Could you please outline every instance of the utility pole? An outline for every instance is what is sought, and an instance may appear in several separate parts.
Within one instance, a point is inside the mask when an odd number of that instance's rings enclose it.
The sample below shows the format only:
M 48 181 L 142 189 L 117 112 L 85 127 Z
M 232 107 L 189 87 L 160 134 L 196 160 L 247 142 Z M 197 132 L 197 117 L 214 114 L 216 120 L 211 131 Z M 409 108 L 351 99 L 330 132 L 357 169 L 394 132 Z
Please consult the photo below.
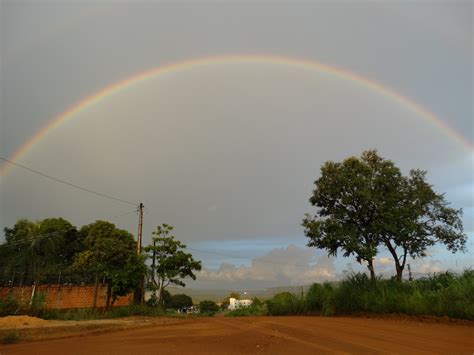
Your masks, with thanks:
M 137 254 L 141 256 L 142 246 L 142 240 L 143 218 L 143 207 L 144 207 L 143 203 L 140 203 L 137 209 L 137 210 L 139 217 L 138 222 L 137 245 Z M 134 303 L 137 304 L 141 304 L 144 302 L 145 290 L 145 276 L 144 276 L 134 293 Z
M 143 203 L 140 203 L 138 207 L 139 220 L 138 221 L 138 234 L 137 247 L 137 254 L 139 255 L 141 254 L 142 244 L 142 238 L 143 218 L 143 207 L 144 207 Z

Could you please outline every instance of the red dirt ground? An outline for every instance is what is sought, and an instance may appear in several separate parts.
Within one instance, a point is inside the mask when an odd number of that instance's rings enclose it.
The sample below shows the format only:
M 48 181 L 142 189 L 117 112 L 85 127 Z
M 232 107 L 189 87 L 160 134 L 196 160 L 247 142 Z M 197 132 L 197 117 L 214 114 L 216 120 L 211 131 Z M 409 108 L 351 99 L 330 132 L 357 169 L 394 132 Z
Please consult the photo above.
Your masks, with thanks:
M 428 323 L 409 320 L 325 317 L 248 317 L 238 318 L 216 317 L 208 318 L 177 319 L 161 324 L 153 325 L 137 329 L 123 330 L 97 335 L 92 335 L 10 345 L 0 345 L 0 355 L 27 354 L 194 354 L 299 354 L 334 353 L 382 353 L 419 354 L 432 353 L 455 354 L 474 354 L 474 325 L 442 324 Z

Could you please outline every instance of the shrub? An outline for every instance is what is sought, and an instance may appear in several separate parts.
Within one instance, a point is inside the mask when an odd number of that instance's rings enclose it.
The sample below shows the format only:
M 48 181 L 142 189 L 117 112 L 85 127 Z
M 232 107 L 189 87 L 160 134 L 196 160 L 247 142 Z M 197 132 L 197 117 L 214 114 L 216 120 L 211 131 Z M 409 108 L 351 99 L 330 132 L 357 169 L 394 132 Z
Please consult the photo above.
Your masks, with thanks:
M 17 313 L 20 308 L 20 305 L 11 292 L 10 292 L 2 299 L 0 299 L 0 316 L 2 316 L 13 315 Z
M 28 314 L 36 316 L 40 315 L 43 311 L 44 309 L 44 305 L 46 297 L 45 293 L 41 292 L 37 292 L 34 296 L 27 312 Z
M 199 305 L 200 313 L 204 315 L 211 316 L 212 316 L 218 312 L 219 311 L 219 307 L 214 301 L 208 300 L 203 300 L 205 301 L 201 301 Z
M 265 306 L 263 304 L 257 305 L 252 304 L 250 307 L 245 307 L 234 310 L 227 313 L 226 312 L 226 316 L 233 317 L 254 316 L 262 316 L 267 314 L 267 310 Z

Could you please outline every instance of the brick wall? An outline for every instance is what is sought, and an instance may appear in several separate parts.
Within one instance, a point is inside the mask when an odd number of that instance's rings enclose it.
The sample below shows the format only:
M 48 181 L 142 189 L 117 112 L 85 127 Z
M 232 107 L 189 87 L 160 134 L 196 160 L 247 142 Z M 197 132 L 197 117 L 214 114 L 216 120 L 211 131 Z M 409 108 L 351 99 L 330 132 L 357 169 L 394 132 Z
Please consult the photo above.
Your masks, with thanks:
M 45 294 L 45 299 L 44 306 L 47 308 L 66 309 L 71 308 L 89 308 L 93 306 L 94 292 L 94 285 L 88 285 L 82 286 L 74 285 L 70 286 L 64 285 L 40 285 L 35 292 Z M 4 297 L 11 291 L 16 299 L 21 303 L 28 303 L 31 297 L 32 290 L 32 286 L 26 286 L 24 287 L 15 287 L 11 288 L 5 287 L 0 287 L 0 298 Z M 99 284 L 97 300 L 97 308 L 105 307 L 106 303 L 106 291 L 107 289 L 105 284 Z M 125 306 L 130 304 L 133 300 L 133 293 L 126 296 L 120 297 L 115 301 L 114 306 Z

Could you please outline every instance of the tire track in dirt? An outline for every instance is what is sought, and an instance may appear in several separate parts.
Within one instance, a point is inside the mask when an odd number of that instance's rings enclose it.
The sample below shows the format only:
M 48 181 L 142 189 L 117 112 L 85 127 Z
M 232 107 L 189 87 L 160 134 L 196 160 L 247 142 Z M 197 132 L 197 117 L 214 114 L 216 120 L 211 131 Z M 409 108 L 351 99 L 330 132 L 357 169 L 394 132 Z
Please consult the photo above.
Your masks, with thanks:
M 302 339 L 298 337 L 289 335 L 275 329 L 268 329 L 262 326 L 266 322 L 257 322 L 253 324 L 249 322 L 244 322 L 247 324 L 239 324 L 239 319 L 235 319 L 232 323 L 227 321 L 221 320 L 217 320 L 215 321 L 227 327 L 233 327 L 243 331 L 254 331 L 272 337 L 283 339 L 287 341 L 293 342 L 297 344 L 308 346 L 311 348 L 316 349 L 325 353 L 335 353 L 334 348 L 330 348 L 314 342 Z M 347 352 L 342 351 L 336 353 L 345 354 L 350 354 Z

